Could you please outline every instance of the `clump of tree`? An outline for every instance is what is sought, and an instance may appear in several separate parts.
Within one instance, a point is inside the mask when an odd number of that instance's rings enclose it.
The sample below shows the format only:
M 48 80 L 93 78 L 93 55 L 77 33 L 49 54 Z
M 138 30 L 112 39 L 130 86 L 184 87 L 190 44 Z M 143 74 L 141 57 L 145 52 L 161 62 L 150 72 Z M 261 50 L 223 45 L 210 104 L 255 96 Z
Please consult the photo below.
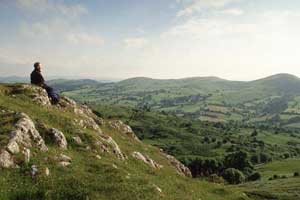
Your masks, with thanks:
M 245 181 L 245 177 L 243 173 L 239 170 L 234 168 L 229 168 L 225 170 L 222 176 L 223 176 L 223 177 L 228 183 L 233 184 L 239 184 L 244 182 Z

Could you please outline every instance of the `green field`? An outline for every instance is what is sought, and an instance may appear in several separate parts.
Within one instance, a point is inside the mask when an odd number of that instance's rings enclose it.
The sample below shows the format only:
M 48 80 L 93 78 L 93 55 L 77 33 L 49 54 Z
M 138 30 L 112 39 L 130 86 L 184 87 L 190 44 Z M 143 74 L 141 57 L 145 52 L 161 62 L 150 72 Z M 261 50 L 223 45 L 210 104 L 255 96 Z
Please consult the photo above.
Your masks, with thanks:
M 245 184 L 240 186 L 240 188 L 253 198 L 260 200 L 278 199 L 279 200 L 296 200 L 300 198 L 300 177 L 294 177 L 294 172 L 300 172 L 300 159 L 290 159 L 288 160 L 280 161 L 276 161 L 268 164 L 257 166 L 257 170 L 262 174 L 262 180 L 260 181 Z M 267 180 L 273 176 L 275 175 L 279 178 L 272 180 Z
M 258 80 L 249 82 L 230 81 L 214 77 L 199 77 L 193 78 L 164 80 L 145 78 L 134 78 L 114 83 L 96 83 L 88 80 L 74 81 L 53 80 L 50 84 L 64 92 L 64 94 L 82 102 L 98 103 L 110 105 L 121 105 L 130 106 L 136 108 L 148 107 L 157 111 L 165 111 L 169 113 L 194 119 L 199 119 L 203 121 L 224 122 L 234 121 L 255 124 L 273 124 L 298 129 L 300 121 L 299 119 L 300 109 L 300 79 L 294 76 L 286 74 L 280 74 Z

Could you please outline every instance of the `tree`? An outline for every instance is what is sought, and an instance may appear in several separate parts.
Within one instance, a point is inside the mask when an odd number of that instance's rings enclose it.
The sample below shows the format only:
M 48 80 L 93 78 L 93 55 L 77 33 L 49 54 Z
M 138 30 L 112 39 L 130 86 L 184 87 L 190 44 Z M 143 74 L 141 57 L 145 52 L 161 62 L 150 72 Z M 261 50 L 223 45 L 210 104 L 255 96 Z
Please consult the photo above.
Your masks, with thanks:
M 257 130 L 255 128 L 254 130 L 251 134 L 252 137 L 256 137 L 258 134 Z
M 239 184 L 245 181 L 245 177 L 243 173 L 237 169 L 233 168 L 229 168 L 225 170 L 222 176 L 223 176 L 223 177 L 228 183 L 233 184 Z
M 253 167 L 248 157 L 249 157 L 247 152 L 242 151 L 237 151 L 239 152 L 232 153 L 225 156 L 225 166 L 228 168 L 237 168 L 235 169 L 243 170 L 247 167 L 253 169 Z

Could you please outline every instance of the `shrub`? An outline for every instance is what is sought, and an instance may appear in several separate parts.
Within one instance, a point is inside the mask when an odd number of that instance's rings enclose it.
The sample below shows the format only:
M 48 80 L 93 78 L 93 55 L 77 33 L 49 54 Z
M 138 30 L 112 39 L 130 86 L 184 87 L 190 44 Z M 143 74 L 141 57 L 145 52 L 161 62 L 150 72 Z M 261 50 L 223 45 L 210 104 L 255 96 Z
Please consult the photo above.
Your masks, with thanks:
M 258 172 L 256 172 L 252 174 L 248 177 L 248 181 L 256 181 L 261 179 L 261 174 Z
M 282 175 L 281 177 L 282 179 L 286 179 L 288 177 L 286 175 Z
M 294 172 L 294 177 L 299 177 L 300 176 L 299 172 Z
M 279 177 L 276 173 L 274 176 L 273 174 L 273 179 L 278 179 Z
M 223 177 L 228 183 L 233 184 L 239 184 L 245 181 L 245 177 L 243 173 L 237 169 L 233 168 L 229 168 L 225 170 L 223 174 Z

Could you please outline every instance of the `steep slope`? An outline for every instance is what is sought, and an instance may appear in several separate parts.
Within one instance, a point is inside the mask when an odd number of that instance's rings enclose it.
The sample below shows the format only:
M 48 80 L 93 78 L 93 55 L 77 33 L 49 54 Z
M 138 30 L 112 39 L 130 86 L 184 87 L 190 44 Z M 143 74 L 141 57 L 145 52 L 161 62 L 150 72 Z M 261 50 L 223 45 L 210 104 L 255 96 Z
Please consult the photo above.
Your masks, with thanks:
M 221 185 L 216 185 L 185 177 L 190 175 L 189 170 L 171 156 L 167 155 L 157 148 L 144 144 L 136 138 L 130 127 L 119 121 L 111 121 L 99 118 L 86 106 L 77 104 L 66 97 L 57 105 L 51 105 L 45 93 L 42 89 L 28 85 L 0 85 L 0 178 L 0 199 L 85 199 L 106 199 L 110 200 L 133 199 L 175 199 L 236 200 L 248 199 L 245 195 L 234 190 L 228 190 Z

